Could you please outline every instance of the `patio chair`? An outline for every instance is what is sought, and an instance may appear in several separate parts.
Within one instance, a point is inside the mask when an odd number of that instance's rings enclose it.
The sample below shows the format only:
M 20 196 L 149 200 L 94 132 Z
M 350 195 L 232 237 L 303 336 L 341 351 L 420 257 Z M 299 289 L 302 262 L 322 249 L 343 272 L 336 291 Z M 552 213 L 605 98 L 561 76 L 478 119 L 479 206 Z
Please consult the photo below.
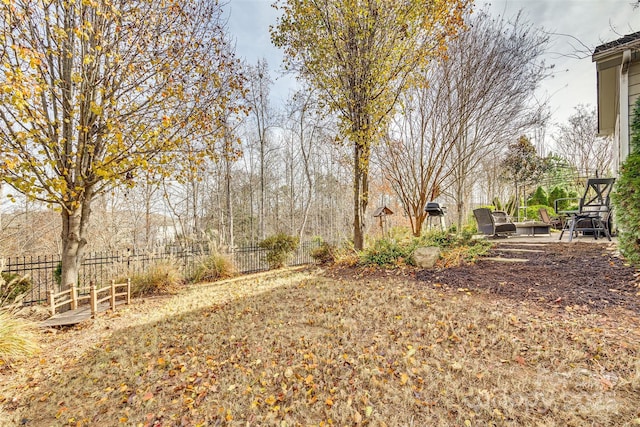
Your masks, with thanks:
M 582 198 L 577 199 L 579 203 L 577 212 L 571 214 L 571 216 L 564 225 L 560 237 L 561 240 L 565 231 L 569 231 L 569 242 L 579 231 L 584 234 L 593 233 L 594 239 L 598 239 L 599 235 L 604 234 L 611 242 L 611 237 L 609 227 L 611 211 L 610 195 L 616 178 L 592 178 L 588 179 L 585 192 Z
M 560 218 L 556 217 L 550 217 L 546 209 L 544 208 L 540 208 L 538 212 L 541 220 L 544 223 L 556 229 L 561 230 L 563 227 L 563 222 Z
M 473 210 L 474 215 L 478 224 L 478 230 L 484 234 L 492 237 L 507 236 L 516 233 L 517 229 L 515 224 L 511 221 L 506 213 L 502 211 L 496 211 L 492 212 L 487 208 L 478 208 Z

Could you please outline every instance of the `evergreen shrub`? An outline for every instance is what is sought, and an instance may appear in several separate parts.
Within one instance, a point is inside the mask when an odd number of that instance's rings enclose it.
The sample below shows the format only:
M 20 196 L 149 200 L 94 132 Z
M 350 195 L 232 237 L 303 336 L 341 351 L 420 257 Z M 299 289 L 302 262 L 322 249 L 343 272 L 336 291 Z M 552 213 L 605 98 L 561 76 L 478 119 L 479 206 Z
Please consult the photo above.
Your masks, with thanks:
M 277 269 L 285 266 L 288 257 L 298 248 L 299 242 L 299 238 L 282 233 L 278 233 L 265 239 L 258 244 L 259 247 L 267 250 L 266 258 L 270 269 Z
M 439 247 L 442 251 L 442 258 L 446 260 L 450 253 L 456 253 L 455 258 L 460 262 L 475 260 L 479 255 L 487 252 L 492 243 L 482 239 L 473 240 L 473 228 L 465 228 L 461 234 L 457 235 L 448 231 L 432 230 L 420 237 L 398 241 L 391 239 L 382 239 L 377 241 L 370 247 L 361 253 L 360 263 L 364 265 L 376 265 L 387 268 L 405 265 L 416 265 L 412 255 L 417 247 L 432 246 Z
M 640 153 L 636 153 L 629 156 L 621 167 L 620 175 L 616 183 L 615 190 L 612 196 L 615 207 L 615 212 L 619 233 L 618 241 L 620 249 L 624 256 L 632 263 L 640 266 Z
M 539 209 L 545 209 L 550 217 L 555 215 L 555 211 L 552 207 L 545 205 L 531 205 L 527 206 L 525 214 L 527 220 L 540 221 L 541 219 L 539 213 Z
M 376 265 L 384 267 L 395 267 L 403 264 L 414 265 L 413 252 L 417 246 L 417 239 L 413 239 L 405 241 L 399 242 L 393 239 L 381 239 L 376 241 L 373 245 L 365 249 L 361 255 L 361 263 L 365 265 Z
M 640 98 L 637 99 L 634 110 L 634 116 L 631 127 L 632 132 L 631 139 L 631 152 L 620 168 L 620 173 L 615 185 L 612 196 L 619 233 L 618 242 L 622 254 L 634 265 L 640 266 Z
M 527 202 L 528 205 L 543 205 L 545 206 L 549 204 L 548 201 L 548 196 L 545 190 L 540 186 L 539 186 L 534 193 L 529 199 Z

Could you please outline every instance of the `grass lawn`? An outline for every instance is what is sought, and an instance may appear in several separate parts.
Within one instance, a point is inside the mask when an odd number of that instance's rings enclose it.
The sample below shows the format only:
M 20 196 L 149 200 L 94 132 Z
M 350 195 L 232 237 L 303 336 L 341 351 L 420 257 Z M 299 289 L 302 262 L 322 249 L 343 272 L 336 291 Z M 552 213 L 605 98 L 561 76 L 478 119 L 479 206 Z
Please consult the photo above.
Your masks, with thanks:
M 482 426 L 492 425 L 599 426 L 640 425 L 640 321 L 634 313 L 623 311 L 580 313 L 542 307 L 525 301 L 501 300 L 465 291 L 445 292 L 398 274 L 333 278 L 319 270 L 289 270 L 207 285 L 193 286 L 172 297 L 135 301 L 132 306 L 72 329 L 55 334 L 43 332 L 43 351 L 37 358 L 0 369 L 0 425 L 54 426 L 58 425 L 125 426 L 295 425 Z

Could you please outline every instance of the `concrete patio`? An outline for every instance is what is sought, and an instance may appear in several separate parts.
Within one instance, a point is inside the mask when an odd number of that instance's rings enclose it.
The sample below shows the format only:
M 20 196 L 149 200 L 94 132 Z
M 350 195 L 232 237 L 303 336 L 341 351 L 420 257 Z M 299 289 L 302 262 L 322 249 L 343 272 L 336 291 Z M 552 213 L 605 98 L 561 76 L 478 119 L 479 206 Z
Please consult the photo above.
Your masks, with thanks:
M 507 237 L 500 237 L 498 238 L 479 235 L 478 238 L 484 238 L 492 241 L 501 242 L 536 243 L 573 243 L 577 242 L 594 243 L 617 243 L 617 237 L 613 236 L 611 242 L 604 236 L 596 239 L 592 236 L 584 236 L 580 234 L 572 239 L 572 242 L 568 242 L 568 233 L 565 232 L 562 240 L 559 240 L 560 236 L 560 231 L 552 231 L 551 234 L 537 235 L 533 236 L 527 235 L 514 235 Z

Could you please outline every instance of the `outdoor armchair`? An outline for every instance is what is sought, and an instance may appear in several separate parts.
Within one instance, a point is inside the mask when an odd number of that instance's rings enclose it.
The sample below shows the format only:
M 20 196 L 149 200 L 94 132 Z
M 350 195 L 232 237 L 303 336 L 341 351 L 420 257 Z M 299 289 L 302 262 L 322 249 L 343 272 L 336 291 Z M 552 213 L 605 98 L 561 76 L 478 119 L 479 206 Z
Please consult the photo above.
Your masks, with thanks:
M 556 229 L 561 230 L 563 227 L 563 222 L 560 218 L 556 217 L 550 217 L 546 209 L 544 208 L 540 208 L 538 212 L 541 220 L 543 223 L 547 224 Z
M 516 233 L 517 229 L 515 224 L 511 221 L 506 213 L 502 211 L 496 211 L 492 212 L 487 208 L 476 208 L 473 212 L 477 222 L 479 231 L 489 236 L 507 236 Z

